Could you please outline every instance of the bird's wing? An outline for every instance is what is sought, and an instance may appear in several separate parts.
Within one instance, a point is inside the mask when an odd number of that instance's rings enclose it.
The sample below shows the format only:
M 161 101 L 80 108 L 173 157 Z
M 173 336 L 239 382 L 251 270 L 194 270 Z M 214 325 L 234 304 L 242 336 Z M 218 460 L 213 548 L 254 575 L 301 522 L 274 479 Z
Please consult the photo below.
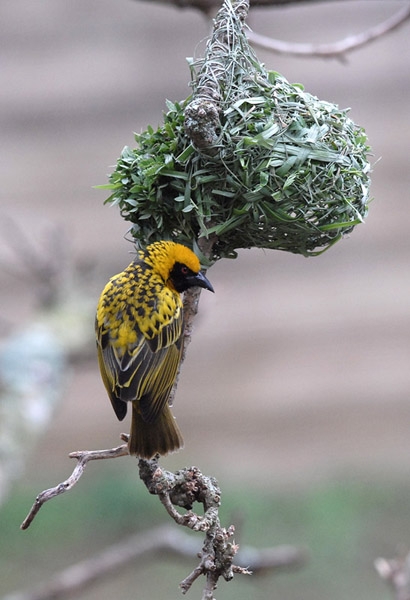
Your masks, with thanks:
M 167 401 L 175 380 L 181 356 L 182 346 L 182 340 L 178 340 L 176 343 L 163 350 L 154 353 L 150 352 L 147 356 L 147 361 L 140 363 L 135 378 L 139 385 L 137 385 L 137 395 L 142 418 L 149 423 L 155 422 Z
M 115 413 L 118 419 L 121 421 L 125 418 L 127 411 L 127 403 L 120 398 L 116 393 L 115 372 L 112 367 L 113 367 L 112 354 L 109 352 L 103 352 L 101 344 L 97 342 L 97 347 L 98 359 L 101 375 L 106 389 Z
M 144 316 L 133 299 L 128 307 L 122 307 L 122 319 L 118 328 L 110 328 L 110 314 L 105 314 L 104 322 L 96 324 L 98 354 L 101 374 L 118 419 L 124 418 L 127 408 L 126 401 L 138 400 L 143 419 L 148 422 L 154 422 L 167 400 L 176 376 L 182 350 L 183 317 L 182 304 L 178 296 L 165 291 L 156 295 L 155 304 L 150 311 L 145 307 Z

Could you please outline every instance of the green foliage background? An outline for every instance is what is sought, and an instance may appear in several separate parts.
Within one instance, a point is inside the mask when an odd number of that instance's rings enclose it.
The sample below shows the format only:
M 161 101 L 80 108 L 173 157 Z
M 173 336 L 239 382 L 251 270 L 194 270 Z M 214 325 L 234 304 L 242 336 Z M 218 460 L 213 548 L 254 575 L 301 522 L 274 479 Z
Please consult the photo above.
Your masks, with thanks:
M 409 487 L 393 481 L 383 485 L 371 481 L 342 479 L 306 489 L 298 494 L 237 487 L 223 490 L 222 523 L 227 526 L 234 522 L 238 527 L 236 538 L 240 544 L 261 547 L 283 544 L 303 545 L 309 549 L 310 559 L 306 567 L 292 573 L 270 574 L 248 577 L 235 576 L 232 582 L 219 584 L 217 596 L 220 600 L 282 598 L 289 600 L 315 600 L 319 598 L 375 600 L 385 600 L 389 597 L 387 589 L 373 568 L 373 560 L 380 553 L 390 556 L 396 551 L 393 540 L 410 539 Z M 34 498 L 38 490 L 21 486 L 0 512 L 1 534 L 10 540 L 7 556 L 3 556 L 0 565 L 1 590 L 5 593 L 16 588 L 15 580 L 21 585 L 21 560 L 25 563 L 24 585 L 32 586 L 48 578 L 57 570 L 93 555 L 111 543 L 115 543 L 133 532 L 169 523 L 161 504 L 148 494 L 141 482 L 125 478 L 123 473 L 116 475 L 114 468 L 108 467 L 103 474 L 87 473 L 87 478 L 71 492 L 55 500 L 42 509 L 31 529 L 17 536 L 13 535 L 27 509 L 27 498 Z M 138 590 L 138 597 L 179 597 L 178 584 L 195 565 L 194 561 L 160 559 L 139 562 L 80 595 L 83 600 L 93 600 L 102 597 L 126 597 L 130 586 Z M 198 598 L 203 582 L 199 580 L 189 594 Z M 201 534 L 192 534 L 201 545 Z

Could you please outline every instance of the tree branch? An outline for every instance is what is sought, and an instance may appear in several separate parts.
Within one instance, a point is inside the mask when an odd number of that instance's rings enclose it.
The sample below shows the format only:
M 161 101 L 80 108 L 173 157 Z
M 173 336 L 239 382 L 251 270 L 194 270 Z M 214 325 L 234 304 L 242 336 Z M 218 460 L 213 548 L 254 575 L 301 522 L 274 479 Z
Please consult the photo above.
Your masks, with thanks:
M 147 561 L 159 553 L 175 556 L 188 557 L 192 558 L 198 550 L 197 544 L 188 535 L 181 533 L 170 527 L 159 527 L 148 532 L 135 534 L 114 545 L 110 546 L 92 557 L 71 566 L 54 575 L 49 581 L 32 590 L 24 592 L 17 592 L 6 596 L 3 600 L 55 600 L 75 596 L 84 590 L 114 574 L 119 574 L 122 570 L 130 565 L 134 566 L 141 566 L 141 561 Z
M 159 465 L 157 459 L 148 460 L 140 459 L 139 463 L 140 477 L 144 482 L 149 492 L 158 496 L 168 513 L 179 525 L 187 527 L 192 530 L 205 532 L 205 539 L 202 550 L 199 554 L 200 562 L 194 570 L 181 584 L 182 589 L 185 594 L 201 573 L 207 578 L 202 598 L 206 600 L 212 600 L 219 578 L 223 577 L 228 582 L 234 577 L 233 560 L 239 548 L 233 540 L 234 530 L 233 525 L 226 529 L 221 526 L 219 518 L 219 509 L 222 495 L 215 479 L 203 475 L 198 468 L 194 467 L 184 469 L 174 474 L 164 470 Z M 195 502 L 202 503 L 204 511 L 203 517 L 190 510 Z M 179 513 L 173 506 L 183 507 L 188 510 L 183 514 Z M 240 569 L 241 574 L 250 574 L 246 569 Z
M 191 558 L 196 554 L 200 560 L 198 566 L 179 584 L 184 595 L 200 575 L 207 577 L 201 600 L 212 600 L 219 578 L 230 581 L 235 574 L 250 574 L 254 571 L 260 573 L 270 570 L 299 567 L 306 562 L 307 554 L 305 550 L 289 546 L 260 550 L 245 548 L 238 554 L 238 546 L 233 539 L 235 528 L 231 525 L 227 530 L 220 525 L 219 510 L 221 502 L 221 493 L 215 478 L 204 476 L 197 467 L 186 468 L 174 473 L 164 470 L 158 463 L 158 457 L 150 460 L 140 459 L 138 463 L 140 477 L 150 493 L 157 496 L 172 519 L 180 526 L 205 533 L 205 540 L 199 554 L 197 544 L 188 536 L 167 528 L 158 528 L 149 533 L 135 535 L 91 558 L 65 569 L 53 577 L 49 582 L 30 592 L 20 592 L 7 596 L 2 600 L 55 600 L 75 595 L 98 580 L 122 569 L 129 564 L 135 564 L 135 559 L 143 556 L 147 558 L 154 553 L 163 552 Z M 103 460 L 128 455 L 128 448 L 125 444 L 115 448 L 95 451 L 79 451 L 71 453 L 70 457 L 78 460 L 71 476 L 62 483 L 39 494 L 21 528 L 27 529 L 45 502 L 74 487 L 82 475 L 88 462 L 92 460 Z M 199 515 L 191 510 L 195 502 L 203 504 L 204 514 Z M 232 563 L 235 557 L 247 568 Z M 175 506 L 186 508 L 186 513 L 180 513 Z M 122 439 L 127 440 L 128 435 L 122 434 Z
M 299 56 L 306 56 L 333 57 L 342 58 L 347 52 L 362 47 L 396 29 L 407 21 L 410 17 L 410 5 L 399 11 L 391 17 L 381 23 L 376 25 L 368 30 L 332 43 L 314 44 L 289 42 L 278 40 L 250 31 L 247 32 L 248 39 L 253 45 L 278 53 Z
M 248 39 L 254 46 L 280 54 L 309 57 L 315 56 L 326 58 L 334 57 L 344 60 L 346 53 L 364 46 L 398 28 L 410 17 L 410 7 L 405 7 L 390 18 L 368 30 L 353 36 L 349 36 L 335 42 L 319 44 L 288 42 L 276 39 L 251 31 L 246 32 Z M 212 132 L 218 125 L 218 115 L 215 109 L 215 102 L 209 99 L 205 101 L 196 100 L 200 105 L 202 123 L 210 124 L 210 136 L 203 146 L 210 145 L 215 141 L 215 134 L 212 138 Z M 154 0 L 160 3 L 172 5 L 179 8 L 195 8 L 207 14 L 213 9 L 220 6 L 222 0 Z M 294 4 L 312 4 L 331 2 L 335 0 L 249 0 L 250 8 L 271 6 L 276 7 Z M 196 144 L 195 134 L 191 134 L 192 139 Z M 197 145 L 201 148 L 201 137 Z
M 199 545 L 191 536 L 168 526 L 156 528 L 148 532 L 134 534 L 90 557 L 58 572 L 48 581 L 29 591 L 20 591 L 6 595 L 2 600 L 62 600 L 78 595 L 95 584 L 117 575 L 130 566 L 134 568 L 139 567 L 159 554 L 173 558 L 191 559 L 199 552 Z M 244 547 L 243 551 L 238 553 L 238 559 L 242 564 L 247 564 L 250 570 L 256 573 L 281 570 L 298 567 L 306 561 L 306 552 L 302 549 L 285 546 L 279 546 L 260 550 Z M 191 587 L 194 582 L 202 573 L 202 569 L 198 567 L 180 583 L 180 587 L 183 594 Z M 234 571 L 240 570 L 243 568 L 234 566 Z
M 202 12 L 207 13 L 216 8 L 219 8 L 221 4 L 221 0 L 144 0 L 152 3 L 154 1 L 158 3 L 172 6 L 183 9 L 188 8 L 198 9 Z M 322 3 L 340 2 L 340 0 L 250 0 L 250 4 L 251 8 L 264 7 L 281 7 L 294 4 L 298 5 L 301 4 L 310 5 Z M 371 2 L 375 0 L 367 0 Z M 344 0 L 347 1 L 354 1 L 352 0 Z
M 198 312 L 199 302 L 201 291 L 201 287 L 196 287 L 194 288 L 189 288 L 184 294 L 183 300 L 184 314 L 184 337 L 182 354 L 178 369 L 177 375 L 169 397 L 169 405 L 172 406 L 174 401 L 177 389 L 182 366 L 183 363 L 186 357 L 187 349 L 191 341 L 194 324 L 194 320 Z M 211 255 L 213 246 L 217 240 L 217 235 L 212 235 L 207 238 L 203 237 L 198 240 L 198 247 L 207 260 Z M 202 271 L 206 274 L 206 269 Z
M 28 528 L 45 502 L 67 491 L 71 490 L 83 474 L 87 463 L 92 460 L 100 460 L 119 457 L 129 454 L 127 445 L 125 444 L 118 447 L 106 450 L 90 451 L 78 451 L 70 453 L 69 458 L 77 458 L 77 464 L 69 478 L 52 488 L 45 490 L 38 495 L 32 507 L 20 527 L 23 531 Z M 124 438 L 129 436 L 123 434 Z

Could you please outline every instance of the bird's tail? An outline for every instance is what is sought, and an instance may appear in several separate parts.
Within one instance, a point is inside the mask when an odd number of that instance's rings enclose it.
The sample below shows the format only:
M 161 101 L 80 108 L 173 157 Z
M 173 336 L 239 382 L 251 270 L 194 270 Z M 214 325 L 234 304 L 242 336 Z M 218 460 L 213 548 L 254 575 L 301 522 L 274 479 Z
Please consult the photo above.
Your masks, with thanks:
M 151 458 L 157 453 L 164 455 L 176 450 L 183 446 L 183 439 L 179 429 L 168 405 L 165 405 L 158 418 L 154 423 L 148 423 L 143 420 L 136 403 L 132 403 L 132 420 L 130 437 L 128 443 L 129 453 L 138 457 L 147 459 Z

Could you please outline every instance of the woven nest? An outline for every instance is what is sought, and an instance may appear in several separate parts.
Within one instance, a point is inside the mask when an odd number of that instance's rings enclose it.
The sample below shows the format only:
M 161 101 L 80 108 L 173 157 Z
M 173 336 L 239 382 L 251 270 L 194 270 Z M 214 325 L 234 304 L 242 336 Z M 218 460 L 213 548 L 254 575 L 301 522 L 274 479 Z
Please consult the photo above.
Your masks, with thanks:
M 137 244 L 143 246 L 160 239 L 174 239 L 192 246 L 200 236 L 217 235 L 211 260 L 236 256 L 236 249 L 253 247 L 277 249 L 305 255 L 317 255 L 332 245 L 362 221 L 367 212 L 370 167 L 367 157 L 369 150 L 366 134 L 337 105 L 322 101 L 308 93 L 298 84 L 291 84 L 280 74 L 267 70 L 258 62 L 242 30 L 243 26 L 227 1 L 215 23 L 214 35 L 209 43 L 205 59 L 190 66 L 193 76 L 193 96 L 180 103 L 168 102 L 163 124 L 155 130 L 151 127 L 136 137 L 137 149 L 125 147 L 107 186 L 113 192 L 107 201 L 119 205 L 122 216 L 133 224 L 131 230 Z M 210 147 L 197 149 L 186 129 L 186 106 L 203 97 L 205 102 L 217 99 L 219 122 L 214 143 Z M 221 43 L 221 30 L 229 43 L 229 47 Z

